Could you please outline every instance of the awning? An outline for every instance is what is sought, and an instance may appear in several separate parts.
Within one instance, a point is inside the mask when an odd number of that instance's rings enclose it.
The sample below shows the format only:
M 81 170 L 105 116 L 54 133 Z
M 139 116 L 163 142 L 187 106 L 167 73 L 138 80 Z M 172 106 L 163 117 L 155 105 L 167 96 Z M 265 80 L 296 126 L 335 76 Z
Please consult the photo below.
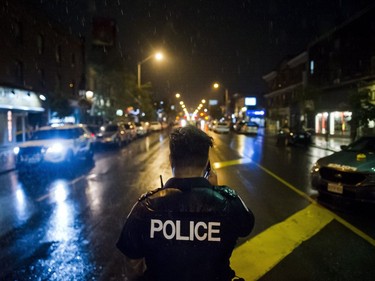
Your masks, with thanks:
M 40 97 L 34 92 L 20 89 L 6 88 L 0 86 L 0 109 L 13 110 L 17 110 L 33 112 L 42 112 L 45 110 L 42 106 Z

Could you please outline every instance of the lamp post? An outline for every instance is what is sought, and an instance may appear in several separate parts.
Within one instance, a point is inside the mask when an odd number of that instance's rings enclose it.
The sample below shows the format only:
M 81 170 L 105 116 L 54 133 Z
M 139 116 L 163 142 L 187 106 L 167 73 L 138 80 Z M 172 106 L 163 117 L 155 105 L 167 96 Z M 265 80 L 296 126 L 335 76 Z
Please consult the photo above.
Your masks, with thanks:
M 153 54 L 139 62 L 138 61 L 137 67 L 138 73 L 138 77 L 137 82 L 138 88 L 141 88 L 141 65 L 151 59 L 154 58 L 159 61 L 163 59 L 163 54 L 159 52 L 155 54 Z
M 227 88 L 225 88 L 224 101 L 224 105 L 225 115 L 228 115 L 229 109 L 229 92 Z M 216 82 L 213 84 L 213 88 L 216 89 L 220 88 L 220 84 Z

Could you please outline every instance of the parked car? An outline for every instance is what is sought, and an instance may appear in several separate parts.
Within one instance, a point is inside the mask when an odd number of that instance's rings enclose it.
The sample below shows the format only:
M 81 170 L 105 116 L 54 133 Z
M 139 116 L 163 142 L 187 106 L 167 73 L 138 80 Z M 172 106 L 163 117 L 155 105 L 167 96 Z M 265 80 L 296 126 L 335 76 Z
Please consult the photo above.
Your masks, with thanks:
M 125 128 L 124 125 L 119 123 L 120 124 L 107 124 L 100 127 L 100 131 L 98 132 L 96 136 L 96 140 L 97 144 L 104 146 L 113 146 L 120 147 L 124 144 L 128 142 L 130 138 L 127 133 Z
M 149 127 L 150 131 L 158 131 L 162 130 L 162 124 L 160 122 L 156 121 L 152 121 L 150 122 L 149 123 Z
M 96 145 L 96 136 L 99 132 L 100 131 L 100 127 L 99 125 L 87 124 L 85 125 L 87 128 L 91 133 L 91 137 L 92 135 L 94 145 Z
M 256 123 L 251 121 L 239 120 L 241 121 L 237 121 L 233 126 L 234 131 L 238 133 L 247 134 L 258 134 L 259 125 Z
M 214 132 L 219 133 L 229 133 L 230 129 L 230 122 L 224 121 L 220 121 L 215 124 L 213 124 L 212 129 Z
M 213 129 L 213 127 L 219 122 L 217 120 L 213 120 L 209 122 L 208 124 L 208 128 L 211 132 Z
M 136 122 L 135 124 L 136 128 L 137 136 L 140 137 L 144 136 L 148 133 L 149 129 L 149 123 L 147 122 Z
M 313 166 L 310 173 L 312 186 L 318 191 L 320 198 L 341 199 L 350 202 L 367 202 L 375 205 L 375 136 L 367 136 L 360 138 L 356 141 L 348 145 L 341 146 L 342 150 L 331 155 L 319 159 Z
M 137 138 L 137 132 L 136 125 L 132 122 L 126 122 L 128 123 L 124 123 L 123 125 L 125 129 L 126 134 L 128 138 L 127 142 L 129 142 Z
M 307 146 L 311 144 L 312 142 L 312 134 L 308 131 L 302 129 L 298 130 L 291 130 L 288 128 L 283 128 L 278 132 L 276 141 L 277 145 L 287 146 L 288 145 L 298 145 Z
M 79 159 L 93 160 L 93 140 L 92 133 L 83 125 L 62 125 L 57 127 L 51 126 L 42 127 L 34 132 L 30 140 L 18 144 L 14 149 L 16 164 L 16 166 L 20 171 L 30 167 L 49 166 L 52 164 L 61 164 L 68 165 Z

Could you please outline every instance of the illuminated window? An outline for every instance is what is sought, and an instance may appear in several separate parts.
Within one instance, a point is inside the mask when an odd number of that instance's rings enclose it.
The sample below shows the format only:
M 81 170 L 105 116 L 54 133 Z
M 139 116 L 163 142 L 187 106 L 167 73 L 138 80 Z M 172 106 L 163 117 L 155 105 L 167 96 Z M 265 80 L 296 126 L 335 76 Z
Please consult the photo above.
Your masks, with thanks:
M 310 73 L 311 75 L 314 74 L 315 66 L 315 64 L 313 60 L 311 61 L 310 62 Z
M 12 133 L 13 129 L 12 122 L 12 113 L 13 112 L 9 111 L 7 113 L 7 121 L 8 137 L 8 142 L 12 142 L 13 138 L 11 137 L 13 137 Z

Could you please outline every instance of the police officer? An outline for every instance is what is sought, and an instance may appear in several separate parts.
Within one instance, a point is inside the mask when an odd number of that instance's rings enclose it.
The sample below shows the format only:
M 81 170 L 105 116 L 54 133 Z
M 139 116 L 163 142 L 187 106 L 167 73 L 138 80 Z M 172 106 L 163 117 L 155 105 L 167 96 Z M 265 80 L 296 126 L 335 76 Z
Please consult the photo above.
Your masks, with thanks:
M 216 173 L 212 170 L 207 176 L 209 169 L 209 150 L 213 145 L 213 139 L 201 130 L 193 126 L 187 126 L 173 130 L 170 136 L 170 161 L 173 177 L 166 182 L 165 186 L 144 195 L 137 202 L 128 216 L 117 243 L 118 249 L 125 255 L 127 280 L 197 281 L 202 280 L 206 281 L 215 280 L 226 281 L 231 280 L 236 276 L 230 266 L 229 260 L 238 238 L 249 235 L 254 225 L 254 215 L 244 204 L 235 191 L 226 186 L 218 186 Z

